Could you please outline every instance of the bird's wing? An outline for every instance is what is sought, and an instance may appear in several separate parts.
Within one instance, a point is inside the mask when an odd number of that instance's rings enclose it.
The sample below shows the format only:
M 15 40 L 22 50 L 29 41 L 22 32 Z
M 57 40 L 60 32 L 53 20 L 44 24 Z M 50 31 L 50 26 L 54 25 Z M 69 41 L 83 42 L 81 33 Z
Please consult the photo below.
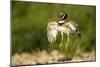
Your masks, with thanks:
M 51 44 L 52 43 L 55 41 L 56 41 L 56 37 L 58 33 L 58 23 L 56 22 L 49 22 L 47 28 L 47 34 L 48 40 Z
M 73 25 L 73 26 L 77 28 L 78 26 L 78 24 L 76 22 L 72 21 L 69 22 Z
M 77 29 L 78 28 L 78 24 L 77 23 L 73 21 L 70 21 L 66 23 L 67 27 L 70 29 L 70 33 L 74 33 Z

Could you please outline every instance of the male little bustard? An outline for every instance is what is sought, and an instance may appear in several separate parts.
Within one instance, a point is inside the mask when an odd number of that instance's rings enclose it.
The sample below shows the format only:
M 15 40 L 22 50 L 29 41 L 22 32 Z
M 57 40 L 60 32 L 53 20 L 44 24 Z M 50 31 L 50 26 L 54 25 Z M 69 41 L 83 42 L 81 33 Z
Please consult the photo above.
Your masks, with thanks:
M 63 37 L 63 33 L 67 34 L 68 38 L 67 39 L 66 48 L 68 46 L 69 40 L 69 35 L 71 34 L 75 34 L 76 33 L 80 36 L 81 36 L 78 30 L 78 24 L 73 21 L 69 21 L 65 22 L 65 20 L 62 24 L 58 22 L 49 22 L 47 28 L 47 33 L 48 41 L 52 44 L 55 40 L 56 42 L 56 38 L 59 31 L 61 34 L 61 40 L 60 47 L 62 47 Z M 64 20 L 67 18 L 63 17 L 64 18 L 66 18 Z M 62 19 L 62 21 L 63 21 L 63 20 Z

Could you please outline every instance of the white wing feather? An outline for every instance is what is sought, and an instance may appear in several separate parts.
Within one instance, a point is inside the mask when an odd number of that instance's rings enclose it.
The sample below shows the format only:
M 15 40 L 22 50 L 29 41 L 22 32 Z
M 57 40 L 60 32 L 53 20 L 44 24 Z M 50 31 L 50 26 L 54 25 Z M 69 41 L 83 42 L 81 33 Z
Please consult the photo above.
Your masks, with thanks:
M 48 40 L 51 44 L 52 43 L 55 41 L 56 41 L 56 37 L 58 33 L 58 26 L 57 22 L 49 22 L 47 28 L 47 34 Z

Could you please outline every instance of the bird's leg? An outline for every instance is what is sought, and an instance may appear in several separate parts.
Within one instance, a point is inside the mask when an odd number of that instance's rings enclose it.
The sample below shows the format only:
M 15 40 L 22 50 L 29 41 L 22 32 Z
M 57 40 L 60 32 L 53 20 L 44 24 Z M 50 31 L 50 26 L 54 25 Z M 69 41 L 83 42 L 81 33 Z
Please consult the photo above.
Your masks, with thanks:
M 63 32 L 61 32 L 61 40 L 60 47 L 62 47 L 63 37 Z
M 66 46 L 67 49 L 69 42 L 69 34 L 67 34 L 68 36 Z

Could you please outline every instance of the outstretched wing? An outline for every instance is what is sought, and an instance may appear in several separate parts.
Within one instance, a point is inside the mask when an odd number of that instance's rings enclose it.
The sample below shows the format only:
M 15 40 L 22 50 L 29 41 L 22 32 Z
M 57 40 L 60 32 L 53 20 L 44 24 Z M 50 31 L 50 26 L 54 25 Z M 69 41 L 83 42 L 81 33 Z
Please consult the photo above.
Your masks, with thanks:
M 77 23 L 73 21 L 69 21 L 69 23 L 72 23 L 70 24 L 77 28 L 78 26 L 78 24 Z
M 48 40 L 51 44 L 52 43 L 55 41 L 56 41 L 56 37 L 58 33 L 58 26 L 57 22 L 49 22 L 47 28 L 47 34 Z
M 77 28 L 78 26 L 79 25 L 75 22 L 73 21 L 71 22 L 73 26 Z
M 77 23 L 73 21 L 70 21 L 65 24 L 70 28 L 70 33 L 73 33 L 77 31 L 78 25 Z

